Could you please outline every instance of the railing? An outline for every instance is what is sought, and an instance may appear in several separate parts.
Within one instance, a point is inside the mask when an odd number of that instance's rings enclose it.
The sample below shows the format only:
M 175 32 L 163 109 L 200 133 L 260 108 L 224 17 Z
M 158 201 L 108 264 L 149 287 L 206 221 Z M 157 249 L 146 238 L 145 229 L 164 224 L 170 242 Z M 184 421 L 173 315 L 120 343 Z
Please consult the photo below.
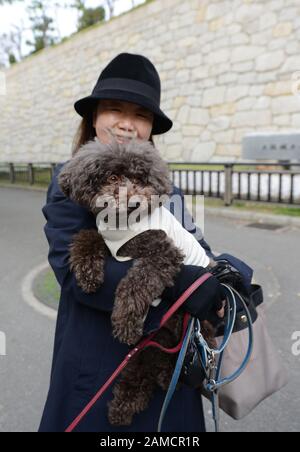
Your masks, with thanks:
M 0 183 L 23 184 L 48 186 L 53 176 L 56 163 L 0 163 Z
M 281 164 L 259 163 L 238 163 L 234 164 L 228 163 L 170 163 L 170 172 L 173 183 L 181 188 L 185 194 L 202 195 L 212 198 L 224 199 L 225 205 L 229 206 L 235 200 L 275 203 L 283 204 L 300 205 L 300 164 L 293 164 L 292 169 L 283 169 Z M 0 163 L 0 183 L 23 184 L 48 186 L 53 175 L 56 163 Z
M 171 163 L 171 169 L 172 181 L 183 190 L 184 194 L 203 195 L 213 198 L 220 198 L 224 200 L 225 205 L 229 206 L 236 200 L 275 203 L 283 204 L 300 205 L 300 164 L 292 164 L 293 169 L 283 170 L 281 164 L 262 163 L 256 164 L 241 163 L 237 164 L 223 163 L 204 164 L 194 163 L 185 164 L 181 163 Z M 188 166 L 188 170 L 183 168 Z

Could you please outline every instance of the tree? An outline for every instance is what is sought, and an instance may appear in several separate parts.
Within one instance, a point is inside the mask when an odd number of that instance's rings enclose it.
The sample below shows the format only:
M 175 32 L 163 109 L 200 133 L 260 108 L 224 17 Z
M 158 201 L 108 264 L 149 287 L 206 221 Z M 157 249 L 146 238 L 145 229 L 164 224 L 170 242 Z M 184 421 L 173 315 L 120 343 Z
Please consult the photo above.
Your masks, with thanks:
M 27 40 L 25 43 L 33 47 L 33 51 L 30 53 L 35 53 L 40 50 L 44 48 L 48 47 L 54 44 L 59 41 L 58 34 L 55 26 L 54 25 L 54 21 L 49 12 L 49 7 L 52 6 L 53 8 L 53 1 L 50 5 L 48 0 L 32 0 L 30 5 L 27 8 L 33 36 L 33 40 L 31 41 Z
M 1 6 L 5 4 L 11 4 L 15 2 L 16 1 L 24 1 L 22 0 L 0 0 L 0 6 Z
M 105 20 L 105 9 L 101 6 L 94 8 L 87 8 L 86 5 L 85 0 L 74 0 L 70 7 L 77 9 L 78 13 L 77 22 L 77 30 L 79 31 L 97 23 Z
M 21 60 L 22 56 L 21 51 L 21 47 L 23 31 L 23 22 L 21 26 L 12 26 L 12 30 L 8 33 L 2 33 L 0 36 L 0 66 L 5 68 L 8 64 L 12 64 L 16 62 Z M 6 4 L 11 4 L 17 1 L 24 1 L 22 0 L 0 0 L 0 6 L 4 6 Z
M 14 50 L 13 43 L 10 38 L 9 34 L 5 33 L 1 35 L 0 58 L 0 67 L 6 67 L 13 64 L 17 61 L 16 56 Z
M 95 8 L 88 8 L 84 10 L 80 18 L 79 19 L 77 27 L 79 32 L 81 30 L 97 23 L 105 20 L 105 9 L 102 7 L 99 7 Z
M 22 45 L 25 29 L 23 21 L 19 26 L 13 25 L 11 31 L 8 33 L 3 33 L 0 37 L 0 64 L 3 66 L 7 66 L 7 64 L 13 64 L 17 62 L 22 60 L 23 57 L 22 52 Z
M 115 6 L 116 2 L 116 0 L 105 0 L 105 3 L 108 8 L 109 12 L 109 16 L 108 20 L 109 20 L 113 17 L 114 13 Z

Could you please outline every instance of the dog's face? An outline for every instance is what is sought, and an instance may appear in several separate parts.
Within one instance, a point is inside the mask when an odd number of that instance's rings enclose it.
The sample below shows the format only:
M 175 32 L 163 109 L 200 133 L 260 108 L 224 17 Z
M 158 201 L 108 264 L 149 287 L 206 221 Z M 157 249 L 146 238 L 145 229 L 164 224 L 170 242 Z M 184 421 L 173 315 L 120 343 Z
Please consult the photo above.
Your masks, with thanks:
M 169 170 L 167 165 L 160 156 L 156 148 L 149 141 L 133 140 L 127 143 L 120 144 L 115 141 L 109 144 L 102 144 L 96 139 L 83 146 L 76 156 L 64 166 L 59 176 L 59 183 L 64 194 L 79 204 L 89 209 L 96 215 L 104 209 L 114 209 L 117 214 L 130 213 L 138 207 L 140 211 L 147 211 L 157 205 L 158 198 L 164 195 L 170 195 L 172 191 L 172 185 L 169 178 Z

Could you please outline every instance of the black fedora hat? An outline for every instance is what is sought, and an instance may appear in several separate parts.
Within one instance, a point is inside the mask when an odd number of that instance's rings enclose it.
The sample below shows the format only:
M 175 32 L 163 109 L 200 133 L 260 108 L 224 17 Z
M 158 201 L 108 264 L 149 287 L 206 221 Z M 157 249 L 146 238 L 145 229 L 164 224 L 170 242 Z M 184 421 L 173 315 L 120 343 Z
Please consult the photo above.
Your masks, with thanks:
M 100 99 L 110 99 L 131 102 L 144 107 L 154 114 L 154 120 L 152 132 L 153 135 L 163 134 L 172 128 L 173 122 L 160 110 L 161 90 L 161 84 L 159 75 L 151 61 L 144 56 L 126 53 L 122 53 L 113 59 L 101 73 L 94 89 L 91 95 L 77 101 L 74 105 L 76 112 L 83 117 L 91 113 Z

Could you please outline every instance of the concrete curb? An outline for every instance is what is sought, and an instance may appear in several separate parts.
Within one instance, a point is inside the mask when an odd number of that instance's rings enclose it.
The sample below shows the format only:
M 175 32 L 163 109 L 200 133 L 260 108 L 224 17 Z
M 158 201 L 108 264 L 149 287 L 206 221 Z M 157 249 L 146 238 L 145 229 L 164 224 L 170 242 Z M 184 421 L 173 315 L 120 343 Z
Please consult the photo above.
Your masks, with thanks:
M 13 184 L 5 184 L 1 183 L 0 186 L 0 190 L 1 188 L 8 189 L 15 189 L 20 190 L 20 189 L 28 191 L 39 192 L 47 193 L 48 188 L 39 187 L 23 185 Z
M 45 262 L 32 270 L 23 280 L 21 286 L 21 291 L 23 300 L 32 308 L 37 312 L 47 317 L 52 320 L 56 320 L 57 316 L 57 311 L 47 306 L 39 301 L 35 296 L 33 292 L 33 285 L 34 281 L 38 274 L 45 270 L 45 269 L 50 268 L 48 262 Z
M 300 218 L 296 218 L 288 216 L 267 214 L 253 211 L 240 211 L 234 210 L 230 208 L 219 208 L 205 207 L 205 213 L 212 216 L 216 216 L 224 218 L 237 220 L 248 221 L 252 223 L 255 222 L 285 226 L 290 226 L 300 228 Z

